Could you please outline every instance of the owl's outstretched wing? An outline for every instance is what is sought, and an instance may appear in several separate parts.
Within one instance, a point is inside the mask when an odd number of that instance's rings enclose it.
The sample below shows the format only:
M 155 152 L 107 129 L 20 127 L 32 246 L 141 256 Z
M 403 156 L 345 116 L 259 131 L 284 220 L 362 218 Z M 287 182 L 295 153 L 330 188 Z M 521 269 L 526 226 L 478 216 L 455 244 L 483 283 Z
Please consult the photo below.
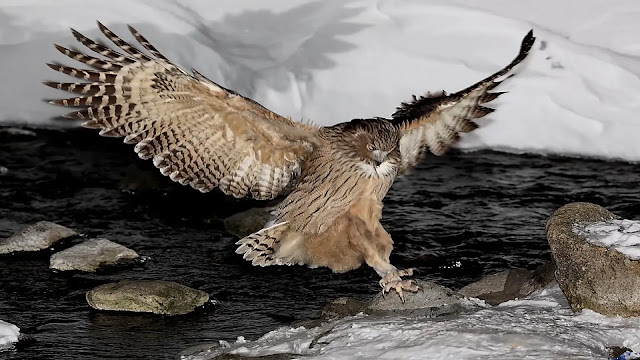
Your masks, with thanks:
M 526 57 L 535 41 L 532 30 L 524 38 L 518 55 L 511 63 L 499 71 L 483 80 L 461 91 L 448 95 L 443 91 L 429 94 L 414 99 L 409 103 L 403 103 L 392 116 L 392 121 L 401 131 L 400 149 L 402 160 L 401 173 L 406 171 L 418 163 L 422 156 L 424 149 L 427 148 L 436 155 L 441 155 L 452 145 L 458 141 L 461 133 L 469 132 L 479 127 L 473 120 L 485 116 L 495 110 L 482 105 L 493 100 L 505 92 L 491 92 L 505 77 L 510 71 Z
M 103 34 L 127 54 L 123 54 L 95 42 L 72 29 L 73 34 L 78 41 L 105 58 L 97 58 L 56 45 L 57 50 L 73 59 L 88 65 L 95 69 L 80 69 L 53 64 L 48 64 L 52 69 L 86 81 L 81 83 L 45 82 L 50 87 L 80 94 L 80 97 L 50 101 L 57 105 L 86 108 L 65 115 L 69 118 L 85 120 L 83 127 L 101 129 L 100 136 L 124 137 L 124 143 L 136 144 L 135 151 L 143 159 L 151 159 L 163 174 L 184 185 L 188 184 L 204 193 L 218 186 L 224 193 L 239 197 L 250 195 L 257 199 L 271 199 L 281 193 L 293 178 L 299 174 L 302 162 L 317 145 L 317 128 L 285 118 L 244 97 L 213 82 L 195 71 L 193 76 L 170 62 L 134 29 L 129 27 L 136 40 L 152 55 L 146 55 L 117 36 L 103 25 L 97 23 Z

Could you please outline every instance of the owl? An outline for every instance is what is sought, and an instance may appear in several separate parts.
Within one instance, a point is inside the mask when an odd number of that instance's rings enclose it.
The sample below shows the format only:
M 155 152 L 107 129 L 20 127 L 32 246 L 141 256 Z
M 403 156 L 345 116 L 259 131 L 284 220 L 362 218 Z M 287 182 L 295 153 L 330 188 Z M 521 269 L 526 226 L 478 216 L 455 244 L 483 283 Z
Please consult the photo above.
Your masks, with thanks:
M 74 37 L 99 57 L 78 52 L 56 45 L 61 53 L 90 67 L 85 69 L 49 64 L 52 69 L 82 80 L 78 82 L 44 82 L 51 87 L 80 95 L 72 98 L 50 101 L 57 105 L 82 108 L 64 116 L 82 120 L 84 127 L 100 130 L 101 136 L 124 137 L 124 143 L 135 144 L 134 150 L 141 159 L 150 159 L 162 174 L 205 193 L 216 188 L 229 195 L 263 200 L 284 197 L 262 229 L 238 241 L 236 252 L 256 266 L 300 264 L 315 267 L 326 267 L 340 273 L 355 269 L 365 263 L 377 272 L 383 292 L 395 291 L 404 302 L 404 291 L 414 292 L 420 289 L 414 281 L 405 277 L 412 276 L 413 269 L 398 269 L 388 261 L 394 241 L 380 223 L 384 198 L 397 176 L 405 174 L 418 163 L 426 150 L 439 156 L 460 139 L 460 134 L 472 131 L 479 126 L 473 121 L 495 110 L 484 105 L 504 93 L 491 91 L 527 56 L 535 40 L 532 30 L 524 37 L 517 57 L 503 69 L 461 91 L 449 94 L 443 91 L 426 94 L 401 104 L 390 118 L 357 119 L 326 127 L 297 122 L 273 112 L 254 101 L 216 83 L 196 71 L 189 73 L 167 59 L 137 31 L 129 26 L 130 31 L 147 53 L 127 43 L 99 22 L 99 29 L 119 50 L 98 43 L 73 30 Z

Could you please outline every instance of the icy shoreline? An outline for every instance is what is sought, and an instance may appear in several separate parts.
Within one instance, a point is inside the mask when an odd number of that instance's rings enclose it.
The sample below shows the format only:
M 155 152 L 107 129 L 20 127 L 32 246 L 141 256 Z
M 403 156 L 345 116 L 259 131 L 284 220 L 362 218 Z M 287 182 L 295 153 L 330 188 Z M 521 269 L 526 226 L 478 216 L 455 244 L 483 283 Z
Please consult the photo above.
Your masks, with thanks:
M 617 0 L 604 6 L 575 1 L 559 3 L 546 0 L 532 4 L 513 4 L 498 0 L 478 4 L 470 0 L 442 1 L 362 1 L 292 2 L 281 0 L 266 3 L 254 0 L 212 4 L 198 0 L 182 6 L 168 0 L 134 2 L 118 0 L 87 9 L 79 0 L 68 0 L 54 6 L 45 0 L 9 1 L 0 11 L 5 21 L 1 24 L 0 50 L 1 75 L 10 86 L 3 87 L 0 103 L 0 123 L 21 123 L 52 127 L 71 126 L 66 122 L 52 119 L 61 111 L 41 101 L 65 95 L 40 85 L 41 81 L 62 79 L 43 65 L 47 61 L 71 63 L 53 49 L 53 42 L 68 46 L 75 44 L 67 28 L 72 27 L 96 38 L 95 15 L 100 9 L 100 20 L 122 35 L 128 35 L 124 23 L 133 24 L 166 55 L 188 69 L 193 67 L 224 85 L 252 97 L 273 110 L 296 119 L 310 119 L 325 126 L 359 117 L 389 116 L 396 106 L 416 94 L 442 89 L 457 91 L 503 67 L 515 55 L 521 37 L 532 27 L 539 39 L 530 58 L 501 90 L 512 91 L 495 103 L 498 110 L 460 143 L 462 149 L 495 149 L 640 161 L 640 144 L 635 137 L 640 131 L 640 122 L 636 115 L 640 109 L 640 43 L 632 34 L 640 32 L 640 24 L 627 14 L 640 11 L 640 3 L 629 0 Z
M 640 318 L 608 318 L 587 309 L 574 315 L 556 282 L 546 288 L 533 294 L 525 299 L 509 301 L 500 305 L 465 314 L 442 318 L 379 317 L 360 315 L 331 322 L 312 329 L 285 327 L 268 333 L 255 341 L 247 341 L 242 337 L 234 344 L 223 343 L 220 347 L 198 354 L 181 357 L 186 360 L 207 360 L 223 353 L 230 353 L 248 356 L 260 356 L 274 354 L 298 354 L 313 359 L 424 359 L 426 354 L 435 359 L 511 359 L 536 358 L 606 359 L 609 346 L 640 347 Z

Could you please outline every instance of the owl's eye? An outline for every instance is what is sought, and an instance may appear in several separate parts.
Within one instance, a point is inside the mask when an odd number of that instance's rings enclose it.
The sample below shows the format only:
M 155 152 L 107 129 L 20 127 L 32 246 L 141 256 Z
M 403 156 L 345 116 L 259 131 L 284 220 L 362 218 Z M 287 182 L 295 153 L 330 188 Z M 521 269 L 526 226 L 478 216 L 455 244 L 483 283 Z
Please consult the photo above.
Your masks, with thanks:
M 367 147 L 368 150 L 371 151 L 377 150 L 377 148 L 372 144 L 368 144 Z

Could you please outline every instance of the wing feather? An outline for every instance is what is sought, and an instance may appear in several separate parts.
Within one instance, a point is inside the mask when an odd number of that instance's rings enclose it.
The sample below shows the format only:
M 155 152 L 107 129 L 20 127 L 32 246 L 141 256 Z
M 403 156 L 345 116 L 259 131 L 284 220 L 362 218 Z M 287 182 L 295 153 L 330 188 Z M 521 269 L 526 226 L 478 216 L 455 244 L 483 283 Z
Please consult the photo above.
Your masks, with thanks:
M 495 110 L 482 105 L 497 98 L 506 92 L 489 92 L 498 86 L 507 74 L 526 57 L 535 41 L 532 30 L 524 38 L 518 55 L 511 63 L 499 71 L 483 80 L 465 89 L 453 94 L 448 94 L 444 91 L 427 94 L 418 98 L 413 95 L 413 101 L 401 104 L 392 116 L 392 121 L 401 131 L 400 150 L 402 157 L 402 163 L 401 172 L 405 172 L 420 161 L 425 148 L 437 155 L 441 155 L 452 145 L 459 141 L 461 133 L 471 132 L 479 126 L 472 120 L 486 116 Z
M 147 55 L 122 39 L 99 22 L 99 30 L 125 54 L 95 42 L 72 29 L 73 36 L 81 43 L 107 59 L 101 59 L 56 45 L 58 51 L 94 69 L 81 69 L 54 64 L 48 64 L 52 69 L 89 82 L 72 83 L 46 82 L 45 85 L 81 95 L 77 97 L 50 101 L 57 105 L 85 108 L 66 114 L 68 118 L 84 120 L 83 126 L 100 130 L 101 136 L 124 137 L 125 143 L 136 144 L 134 150 L 142 159 L 151 159 L 161 173 L 182 184 L 188 184 L 204 193 L 218 186 L 223 192 L 238 197 L 250 195 L 258 199 L 271 199 L 282 193 L 299 172 L 301 165 L 322 140 L 317 134 L 317 127 L 295 122 L 276 114 L 257 103 L 219 85 L 196 72 L 192 76 L 172 63 L 154 47 L 136 29 L 129 28 L 134 37 L 152 56 Z

